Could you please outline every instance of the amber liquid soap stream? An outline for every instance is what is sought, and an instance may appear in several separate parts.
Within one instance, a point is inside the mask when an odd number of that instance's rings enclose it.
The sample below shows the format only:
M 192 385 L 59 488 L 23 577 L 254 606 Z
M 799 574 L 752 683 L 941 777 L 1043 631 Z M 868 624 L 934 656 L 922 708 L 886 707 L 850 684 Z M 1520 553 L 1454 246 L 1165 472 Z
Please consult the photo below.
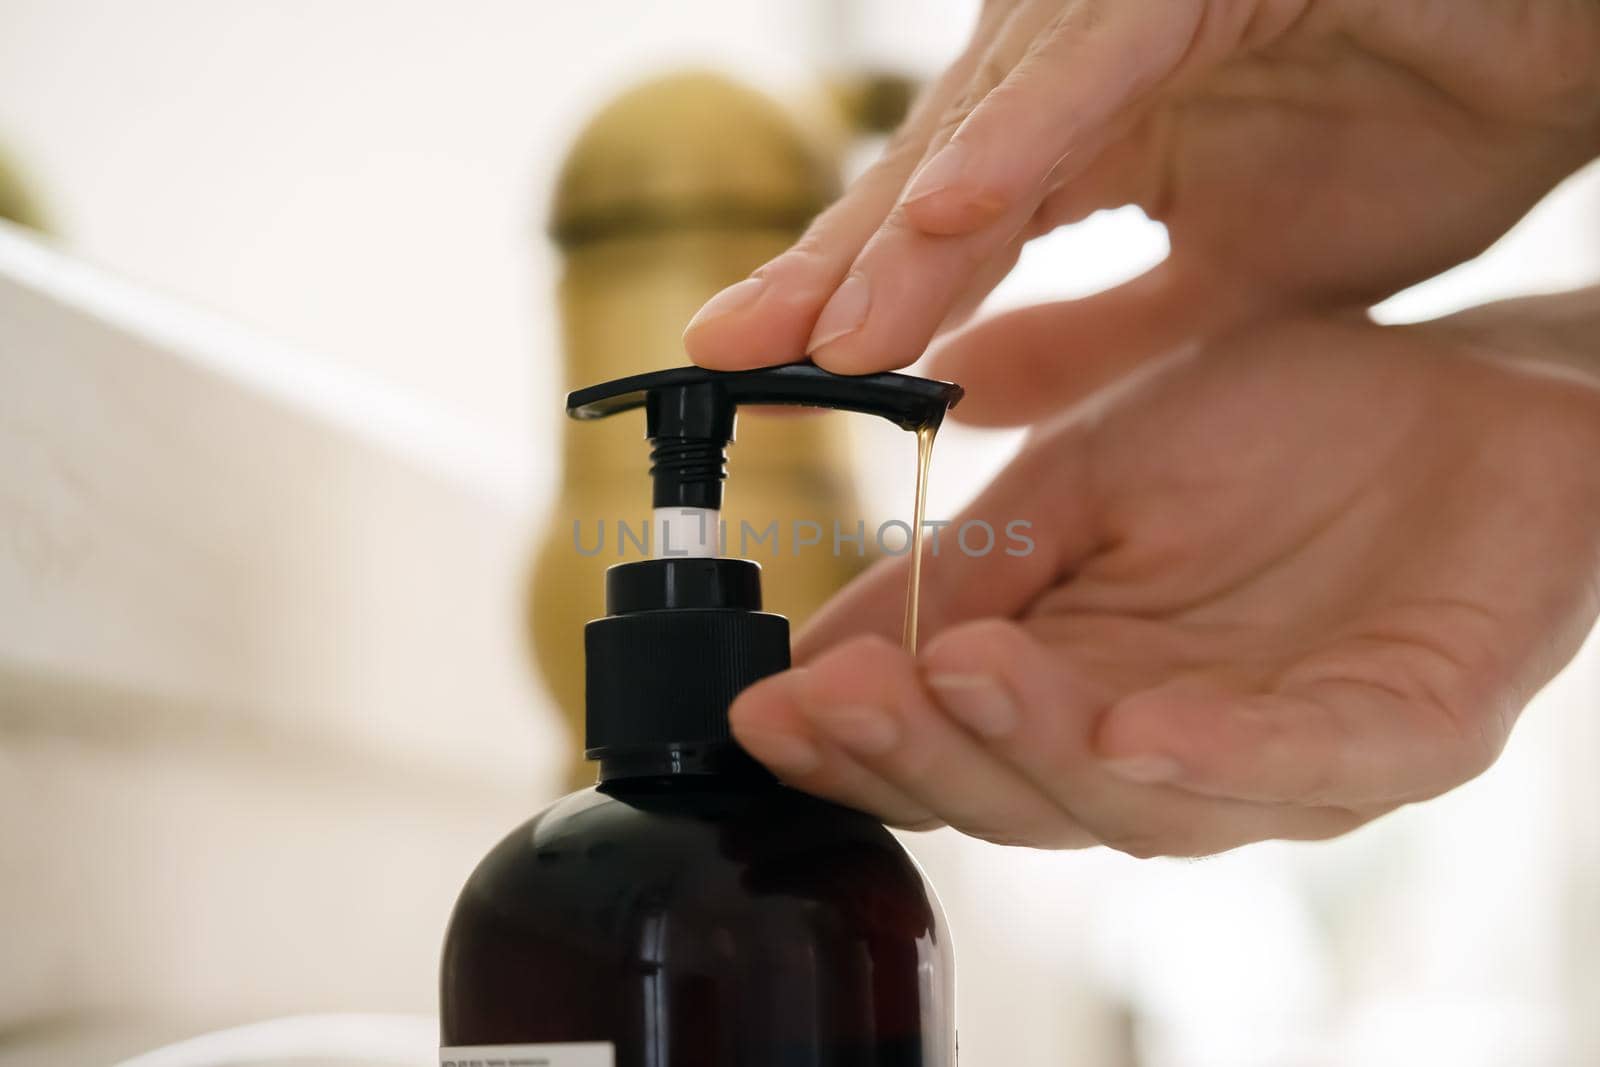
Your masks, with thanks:
M 918 428 L 916 432 L 918 453 L 914 505 L 914 519 L 911 537 L 911 568 L 907 588 L 903 629 L 903 646 L 908 653 L 914 656 L 917 652 L 923 545 L 923 531 L 926 495 L 932 447 L 938 427 L 936 422 Z

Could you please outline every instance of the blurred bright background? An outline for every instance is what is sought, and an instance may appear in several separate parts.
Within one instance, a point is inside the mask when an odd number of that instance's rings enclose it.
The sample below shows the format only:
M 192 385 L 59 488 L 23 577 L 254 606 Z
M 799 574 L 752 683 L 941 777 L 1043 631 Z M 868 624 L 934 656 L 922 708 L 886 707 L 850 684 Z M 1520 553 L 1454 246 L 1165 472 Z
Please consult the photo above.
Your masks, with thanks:
M 0 416 L 0 969 L 0 1064 L 99 1064 L 213 1028 L 311 1012 L 432 1013 L 438 944 L 455 890 L 487 847 L 559 790 L 565 740 L 521 649 L 520 566 L 554 488 L 562 373 L 555 296 L 559 257 L 542 230 L 557 169 L 575 133 L 604 101 L 653 74 L 712 66 L 788 102 L 808 100 L 824 78 L 874 70 L 930 78 L 963 42 L 976 5 L 960 0 L 418 3 L 414 0 L 0 0 L 0 157 L 34 195 L 50 240 L 0 231 L 0 386 L 26 384 Z M 1586 1065 L 1600 1060 L 1600 659 L 1592 646 L 1529 710 L 1500 763 L 1471 785 L 1329 844 L 1265 844 L 1196 863 L 1006 850 L 942 833 L 906 837 L 942 893 L 958 942 L 962 1058 L 983 1067 L 1247 1067 L 1251 1065 Z M 1496 296 L 1561 289 L 1600 279 L 1600 171 L 1567 182 L 1489 254 L 1384 305 L 1387 320 L 1423 318 Z M 1091 292 L 1137 273 L 1165 254 L 1164 232 L 1132 209 L 1102 214 L 1036 244 L 991 303 Z M 952 431 L 941 436 L 930 513 L 949 516 L 1016 447 L 1015 434 Z M 887 429 L 862 430 L 853 473 L 874 513 L 904 513 L 912 448 Z M 376 1043 L 419 1033 L 404 1017 Z

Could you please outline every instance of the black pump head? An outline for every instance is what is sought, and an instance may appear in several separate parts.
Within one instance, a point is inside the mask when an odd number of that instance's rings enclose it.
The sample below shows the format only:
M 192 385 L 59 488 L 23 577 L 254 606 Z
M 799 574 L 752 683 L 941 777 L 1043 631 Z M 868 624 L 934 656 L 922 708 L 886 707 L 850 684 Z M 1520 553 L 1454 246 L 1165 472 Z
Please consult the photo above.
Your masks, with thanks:
M 789 625 L 783 616 L 761 611 L 758 563 L 696 555 L 616 564 L 606 574 L 607 615 L 586 625 L 586 755 L 601 762 L 601 778 L 716 771 L 738 760 L 755 767 L 731 739 L 726 713 L 736 695 L 752 683 L 789 667 Z M 585 421 L 644 406 L 652 450 L 655 508 L 720 509 L 726 445 L 733 439 L 736 411 L 740 404 L 812 406 L 875 414 L 911 431 L 935 426 L 963 393 L 956 385 L 892 373 L 853 377 L 832 374 L 809 364 L 793 364 L 758 370 L 722 373 L 688 366 L 623 378 L 570 393 L 567 414 Z
M 572 392 L 567 399 L 567 414 L 578 420 L 596 419 L 643 406 L 646 410 L 646 435 L 652 442 L 653 507 L 720 508 L 726 445 L 733 440 L 736 411 L 740 405 L 788 405 L 837 409 L 877 415 L 911 431 L 937 425 L 964 394 L 958 385 L 894 373 L 848 376 L 833 374 L 807 362 L 746 371 L 721 372 L 695 367 L 682 367 L 626 377 Z

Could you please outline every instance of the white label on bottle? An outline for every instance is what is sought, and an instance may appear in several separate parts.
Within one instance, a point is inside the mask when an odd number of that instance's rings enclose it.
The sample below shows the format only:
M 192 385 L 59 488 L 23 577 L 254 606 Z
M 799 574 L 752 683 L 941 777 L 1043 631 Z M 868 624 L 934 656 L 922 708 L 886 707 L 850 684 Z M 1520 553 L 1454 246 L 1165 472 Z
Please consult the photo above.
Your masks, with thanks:
M 614 1046 L 608 1042 L 587 1042 L 581 1043 L 468 1046 L 440 1048 L 440 1067 L 615 1067 Z

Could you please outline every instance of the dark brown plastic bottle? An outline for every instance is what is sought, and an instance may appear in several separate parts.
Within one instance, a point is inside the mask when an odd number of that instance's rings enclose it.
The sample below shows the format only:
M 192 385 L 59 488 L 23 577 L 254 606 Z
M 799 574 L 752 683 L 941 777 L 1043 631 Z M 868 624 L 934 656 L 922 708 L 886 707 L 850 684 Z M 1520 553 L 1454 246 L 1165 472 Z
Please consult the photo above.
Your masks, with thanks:
M 464 889 L 450 926 L 443 963 L 442 1040 L 446 1047 L 592 1042 L 612 1044 L 616 1067 L 954 1067 L 953 965 L 940 908 L 913 861 L 888 831 L 867 816 L 786 789 L 745 758 L 700 759 L 680 757 L 603 774 L 600 785 L 560 800 L 507 838 L 483 861 Z
M 441 1063 L 450 1067 L 955 1067 L 954 977 L 949 938 L 937 900 L 910 855 L 871 817 L 786 788 L 741 750 L 731 736 L 726 711 L 746 685 L 790 666 L 788 622 L 761 609 L 760 567 L 747 560 L 680 556 L 616 565 L 606 575 L 607 616 L 586 624 L 586 754 L 599 765 L 597 785 L 559 800 L 502 841 L 469 877 L 452 917 L 444 946 L 441 991 Z M 959 389 L 895 374 L 843 379 L 809 366 L 724 374 L 685 367 L 614 382 L 572 394 L 568 413 L 588 419 L 644 406 L 653 453 L 654 506 L 716 514 L 736 403 L 808 403 L 870 411 L 913 427 L 936 421 Z

